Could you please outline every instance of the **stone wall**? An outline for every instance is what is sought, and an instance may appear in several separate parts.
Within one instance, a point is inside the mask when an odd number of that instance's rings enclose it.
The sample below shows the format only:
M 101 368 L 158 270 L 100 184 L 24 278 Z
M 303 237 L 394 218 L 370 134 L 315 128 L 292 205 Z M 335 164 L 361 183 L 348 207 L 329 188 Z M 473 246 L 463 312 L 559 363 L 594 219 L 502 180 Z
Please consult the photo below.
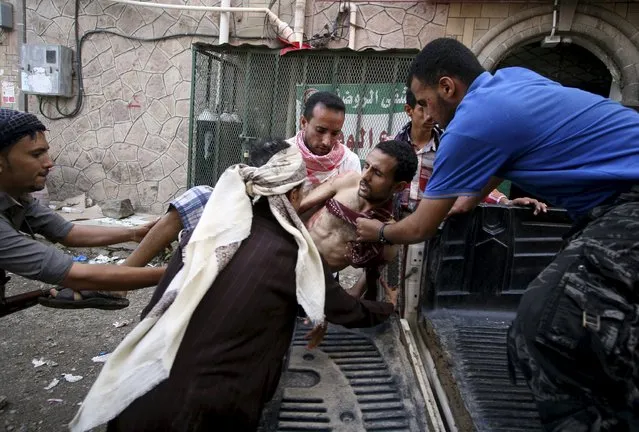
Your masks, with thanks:
M 390 2 L 386 3 L 364 2 L 355 3 L 357 7 L 357 24 L 355 44 L 355 48 L 361 50 L 369 48 L 378 49 L 405 48 L 421 48 L 429 41 L 445 35 L 450 5 L 422 1 L 420 2 Z M 322 33 L 324 24 L 332 25 L 338 12 L 339 4 L 332 2 L 318 1 L 313 3 L 312 15 L 309 17 L 311 34 Z M 333 41 L 328 45 L 332 48 L 347 47 L 349 30 L 345 30 L 343 39 Z M 343 24 L 348 25 L 349 18 L 347 13 Z
M 14 30 L 4 30 L 0 29 L 0 107 L 18 109 L 18 98 L 19 91 L 18 80 L 20 60 L 20 56 L 17 43 L 19 30 L 16 26 L 17 17 L 19 10 L 16 10 L 14 5 Z M 12 91 L 15 98 L 10 99 Z
M 156 42 L 145 42 L 108 34 L 94 34 L 87 38 L 82 50 L 82 65 L 84 81 L 84 102 L 80 114 L 74 118 L 58 120 L 43 119 L 49 130 L 48 134 L 51 150 L 56 166 L 50 175 L 48 185 L 52 196 L 61 198 L 83 191 L 98 201 L 110 198 L 129 198 L 139 210 L 163 212 L 166 202 L 185 189 L 189 122 L 192 43 L 196 41 L 217 42 L 215 37 L 200 38 L 184 37 Z M 90 30 L 101 29 L 142 39 L 189 32 L 218 36 L 219 14 L 131 7 L 102 0 L 81 0 L 79 19 L 81 35 Z M 75 50 L 74 27 L 74 0 L 26 0 L 27 43 L 63 44 Z M 232 34 L 244 38 L 260 38 L 264 35 L 263 13 L 243 13 L 234 15 L 231 25 Z M 13 82 L 18 82 L 18 58 L 14 55 L 19 45 L 16 31 L 9 33 L 10 43 L 0 45 L 0 67 Z M 44 113 L 52 117 L 60 116 L 50 98 L 43 98 Z M 27 105 L 29 111 L 39 114 L 40 99 L 30 96 Z M 61 112 L 71 112 L 75 105 L 75 98 L 68 100 L 61 99 Z M 266 7 L 265 1 L 251 0 L 251 6 Z M 188 4 L 203 4 L 212 6 L 219 3 L 194 1 Z
M 186 180 L 192 52 L 191 45 L 196 39 L 216 43 L 216 38 L 198 39 L 187 37 L 157 42 L 138 41 L 107 34 L 94 34 L 88 38 L 83 48 L 84 104 L 79 116 L 71 119 L 47 121 L 52 154 L 57 165 L 50 177 L 49 186 L 53 196 L 62 197 L 84 191 L 98 201 L 108 198 L 130 198 L 138 209 L 161 213 L 171 198 L 185 189 Z M 356 49 L 420 48 L 435 38 L 443 36 L 455 37 L 473 49 L 488 68 L 493 67 L 509 48 L 549 33 L 552 20 L 552 4 L 550 0 L 544 3 L 510 3 L 357 2 Z M 592 2 L 580 1 L 571 33 L 576 43 L 581 43 L 601 58 L 619 78 L 625 101 L 631 101 L 639 91 L 638 41 L 639 3 Z M 114 4 L 104 0 L 80 0 L 80 34 L 90 30 L 100 29 L 140 38 L 150 38 L 185 32 L 196 32 L 217 35 L 219 14 L 133 7 Z M 26 0 L 27 43 L 62 44 L 74 48 L 74 0 Z M 237 13 L 231 19 L 231 42 L 236 43 L 275 43 L 273 29 L 264 26 L 264 15 L 253 13 Z M 305 33 L 308 38 L 333 26 L 339 11 L 339 3 L 307 0 Z M 0 81 L 17 83 L 19 64 L 19 33 L 17 29 L 0 37 Z M 294 0 L 278 0 L 270 8 L 283 20 L 293 26 Z M 339 23 L 338 39 L 328 42 L 328 48 L 346 47 L 350 30 L 347 12 Z M 233 5 L 265 7 L 270 4 L 265 0 L 232 0 Z M 43 111 L 50 116 L 59 115 L 46 97 Z M 30 96 L 27 109 L 39 114 L 38 100 Z M 189 5 L 216 5 L 215 0 L 194 0 Z M 62 104 L 62 110 L 67 112 L 73 109 L 74 99 Z M 590 38 L 579 37 L 587 32 Z M 16 25 L 21 21 L 16 13 Z

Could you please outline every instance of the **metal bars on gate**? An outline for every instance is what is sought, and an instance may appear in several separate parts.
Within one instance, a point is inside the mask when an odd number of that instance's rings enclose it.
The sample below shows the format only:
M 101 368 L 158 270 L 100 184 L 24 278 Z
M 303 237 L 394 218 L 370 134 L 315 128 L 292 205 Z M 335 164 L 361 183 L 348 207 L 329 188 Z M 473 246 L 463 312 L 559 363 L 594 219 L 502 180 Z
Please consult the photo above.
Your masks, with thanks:
M 213 186 L 223 171 L 231 165 L 245 161 L 250 143 L 259 138 L 289 138 L 297 132 L 305 98 L 315 90 L 325 90 L 337 93 L 346 103 L 346 119 L 343 130 L 343 142 L 363 160 L 371 149 L 381 140 L 395 136 L 408 119 L 404 112 L 405 82 L 409 66 L 417 50 L 372 51 L 356 52 L 349 50 L 299 50 L 281 56 L 279 50 L 253 46 L 237 47 L 196 44 L 193 49 L 193 58 L 188 177 L 189 187 L 204 184 Z

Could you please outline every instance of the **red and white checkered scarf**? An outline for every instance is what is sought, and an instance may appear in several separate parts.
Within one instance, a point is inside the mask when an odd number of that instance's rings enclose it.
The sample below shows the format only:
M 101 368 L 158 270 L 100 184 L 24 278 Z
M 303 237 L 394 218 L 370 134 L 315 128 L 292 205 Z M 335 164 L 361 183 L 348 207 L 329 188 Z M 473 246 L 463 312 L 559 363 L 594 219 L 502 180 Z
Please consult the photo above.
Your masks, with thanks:
M 337 143 L 329 153 L 321 156 L 313 154 L 305 144 L 305 135 L 303 129 L 297 133 L 295 140 L 305 162 L 307 171 L 307 179 L 311 184 L 315 186 L 323 182 L 327 179 L 337 174 L 338 167 L 343 161 L 347 155 L 347 148 L 341 143 Z

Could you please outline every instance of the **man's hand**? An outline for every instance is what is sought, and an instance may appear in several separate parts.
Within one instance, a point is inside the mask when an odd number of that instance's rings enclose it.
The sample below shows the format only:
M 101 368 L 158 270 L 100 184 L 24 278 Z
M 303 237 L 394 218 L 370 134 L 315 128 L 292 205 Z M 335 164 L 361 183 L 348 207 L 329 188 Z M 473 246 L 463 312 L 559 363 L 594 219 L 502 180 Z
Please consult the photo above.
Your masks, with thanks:
M 386 301 L 392 304 L 397 309 L 397 305 L 399 290 L 397 287 L 390 287 L 387 283 L 383 278 L 379 278 L 380 283 L 384 289 L 386 296 Z
M 141 242 L 142 240 L 155 225 L 160 219 L 159 218 L 155 220 L 143 225 L 133 228 L 133 233 L 132 240 L 135 242 Z
M 313 349 L 317 347 L 323 340 L 327 330 L 328 323 L 324 322 L 323 324 L 318 326 L 314 328 L 305 335 L 305 339 L 310 339 L 307 345 L 307 349 Z
M 361 218 L 357 218 L 356 222 L 357 226 L 356 233 L 357 231 L 357 240 L 367 242 L 377 242 L 379 239 L 379 232 L 383 224 L 383 223 L 377 220 L 373 219 Z
M 533 212 L 535 216 L 541 212 L 546 213 L 547 211 L 547 205 L 535 199 L 525 197 L 521 198 L 517 198 L 509 202 L 510 205 L 521 206 L 534 206 L 534 210 Z

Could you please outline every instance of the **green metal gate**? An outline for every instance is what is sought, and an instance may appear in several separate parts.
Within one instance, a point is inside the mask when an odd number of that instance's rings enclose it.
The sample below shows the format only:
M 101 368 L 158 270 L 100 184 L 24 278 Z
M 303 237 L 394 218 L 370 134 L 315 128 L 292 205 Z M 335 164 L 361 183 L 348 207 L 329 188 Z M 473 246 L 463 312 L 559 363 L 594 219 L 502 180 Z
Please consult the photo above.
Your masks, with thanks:
M 290 138 L 297 132 L 303 102 L 310 90 L 330 90 L 340 95 L 347 106 L 346 121 L 343 129 L 344 143 L 363 159 L 371 148 L 386 135 L 394 136 L 408 119 L 403 111 L 406 75 L 410 64 L 417 50 L 374 51 L 356 52 L 349 50 L 301 50 L 281 56 L 279 50 L 257 47 L 235 47 L 198 44 L 194 46 L 189 151 L 188 179 L 189 187 L 204 184 L 213 185 L 228 166 L 245 161 L 249 142 L 262 138 Z

